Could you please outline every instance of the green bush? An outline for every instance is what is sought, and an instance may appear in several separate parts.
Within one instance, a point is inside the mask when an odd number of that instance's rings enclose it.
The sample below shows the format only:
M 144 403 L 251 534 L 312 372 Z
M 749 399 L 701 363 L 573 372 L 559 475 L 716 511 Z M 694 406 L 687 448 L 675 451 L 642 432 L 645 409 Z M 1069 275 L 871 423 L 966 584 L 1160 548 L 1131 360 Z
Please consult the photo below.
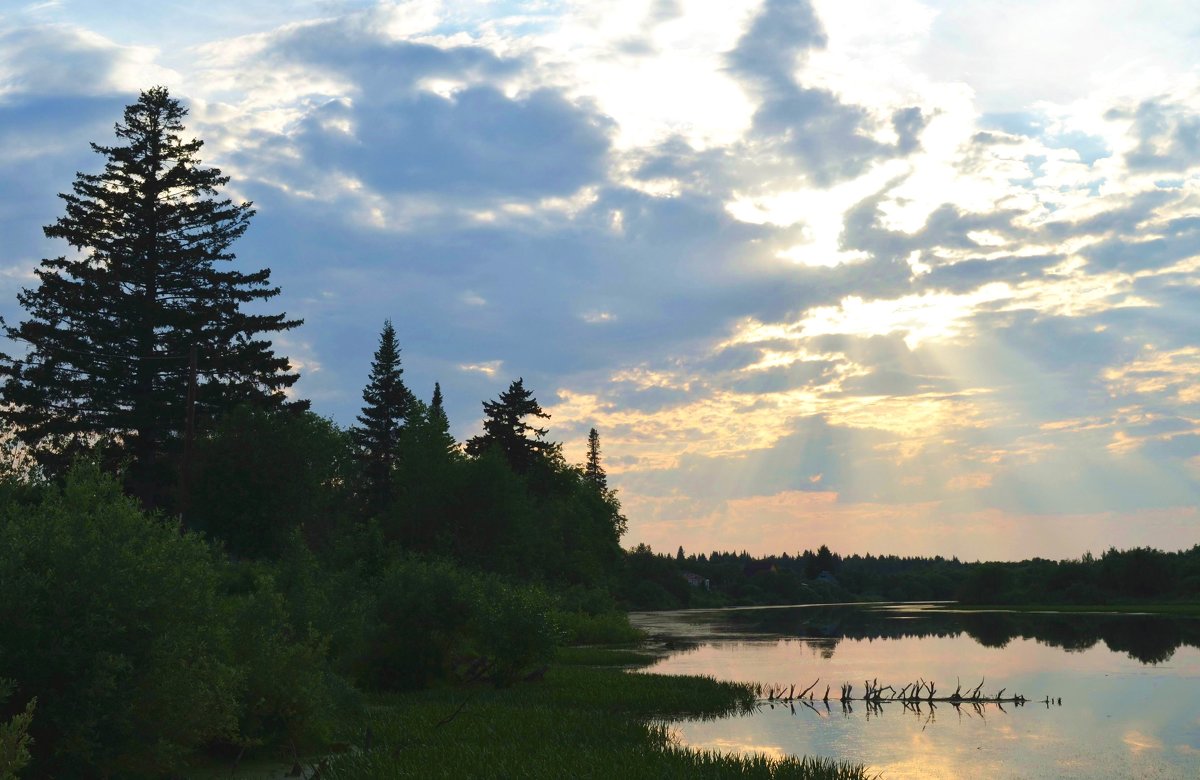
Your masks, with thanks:
M 427 686 L 435 680 L 452 677 L 458 668 L 467 667 L 498 683 L 509 682 L 526 669 L 551 659 L 557 636 L 548 598 L 541 590 L 508 583 L 496 576 L 469 571 L 445 560 L 404 557 L 391 563 L 373 587 L 372 603 L 368 614 L 365 646 L 353 666 L 355 680 L 365 687 L 387 690 L 409 690 Z
M 554 614 L 562 640 L 567 645 L 623 645 L 636 643 L 645 638 L 645 633 L 631 625 L 626 613 L 614 611 L 602 614 L 589 614 L 585 612 L 571 612 L 559 611 Z
M 197 746 L 236 737 L 239 673 L 230 660 L 227 600 L 222 596 L 220 568 L 207 544 L 193 535 L 181 535 L 176 526 L 145 517 L 114 481 L 91 467 L 77 467 L 68 474 L 62 490 L 48 490 L 41 504 L 25 505 L 5 500 L 0 507 L 0 621 L 5 628 L 0 645 L 0 675 L 18 680 L 18 698 L 39 697 L 38 713 L 31 726 L 37 773 L 67 777 L 161 772 L 175 767 Z
M 423 687 L 433 680 L 450 674 L 455 654 L 464 651 L 467 640 L 467 628 L 475 608 L 474 584 L 462 570 L 445 561 L 425 561 L 411 558 L 398 560 L 386 569 L 374 589 L 374 603 L 370 612 L 366 645 L 354 668 L 356 680 L 366 687 L 387 690 L 403 690 Z
M 479 652 L 492 663 L 491 677 L 498 684 L 509 684 L 530 668 L 550 661 L 554 654 L 558 632 L 551 610 L 549 597 L 539 589 L 528 586 L 513 586 L 489 578 L 477 592 L 476 615 L 472 628 Z
M 339 721 L 357 706 L 357 695 L 329 669 L 327 636 L 306 618 L 330 610 L 317 593 L 315 562 L 300 549 L 274 564 L 228 564 L 199 536 L 180 532 L 176 525 L 145 516 L 112 479 L 89 467 L 75 467 L 60 490 L 46 489 L 41 503 L 14 499 L 11 492 L 0 491 L 0 623 L 0 676 L 16 678 L 20 699 L 39 698 L 33 754 L 37 773 L 62 776 L 151 775 L 177 770 L 199 748 L 221 745 L 293 744 L 313 747 L 332 738 Z
M 31 740 L 28 732 L 36 705 L 36 697 L 29 700 L 24 709 L 13 715 L 7 723 L 0 723 L 0 780 L 15 780 L 19 773 L 30 761 L 29 747 Z M 0 679 L 0 705 L 4 705 L 15 687 L 13 681 Z
M 247 574 L 249 588 L 234 596 L 235 612 L 232 628 L 235 649 L 234 658 L 242 677 L 238 714 L 238 739 L 244 746 L 283 744 L 304 747 L 315 747 L 329 742 L 335 736 L 338 723 L 359 708 L 359 697 L 348 684 L 330 671 L 327 659 L 328 639 L 311 625 L 301 631 L 294 628 L 289 618 L 288 602 L 278 590 L 273 576 L 261 566 Z

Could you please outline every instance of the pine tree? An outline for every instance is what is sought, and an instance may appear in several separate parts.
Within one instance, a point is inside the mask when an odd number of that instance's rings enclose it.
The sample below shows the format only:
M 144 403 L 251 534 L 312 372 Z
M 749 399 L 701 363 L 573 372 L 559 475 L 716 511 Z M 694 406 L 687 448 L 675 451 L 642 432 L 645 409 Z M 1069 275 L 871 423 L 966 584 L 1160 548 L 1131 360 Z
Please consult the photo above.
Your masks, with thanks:
M 557 451 L 556 445 L 544 439 L 548 429 L 534 427 L 524 422 L 527 417 L 549 419 L 550 415 L 544 412 L 530 391 L 524 388 L 523 378 L 518 378 L 494 401 L 483 401 L 485 417 L 483 434 L 472 438 L 466 442 L 466 453 L 478 457 L 494 447 L 501 452 L 513 470 L 523 474 L 538 460 Z
M 435 386 L 431 401 L 426 411 L 425 418 L 424 434 L 428 440 L 431 451 L 437 451 L 450 456 L 458 451 L 458 444 L 451 433 L 449 420 L 444 408 L 444 400 L 440 387 L 440 383 L 435 382 Z
M 601 463 L 599 435 L 594 427 L 589 431 L 587 449 L 587 458 L 584 470 L 586 480 L 602 492 L 607 491 L 607 480 L 606 473 Z
M 357 419 L 359 425 L 352 428 L 350 433 L 362 464 L 366 503 L 369 512 L 375 513 L 387 508 L 393 497 L 393 471 L 397 462 L 401 434 L 414 407 L 414 398 L 403 382 L 399 348 L 394 327 L 387 319 L 381 332 L 378 349 L 374 353 L 369 380 L 362 394 L 364 405 Z
M 148 505 L 155 505 L 173 481 L 167 460 L 181 448 L 190 378 L 189 356 L 194 348 L 198 381 L 195 410 L 201 425 L 244 401 L 266 408 L 307 407 L 307 402 L 288 403 L 285 391 L 299 379 L 286 358 L 275 355 L 266 335 L 297 327 L 302 321 L 279 315 L 242 313 L 240 307 L 277 296 L 279 288 L 269 286 L 269 268 L 247 273 L 217 267 L 236 258 L 229 247 L 246 231 L 254 209 L 216 196 L 229 178 L 198 160 L 203 141 L 181 137 L 186 109 L 161 86 L 144 91 L 115 127 L 117 146 L 91 146 L 106 161 L 100 174 L 77 174 L 70 193 L 61 194 L 66 214 L 44 229 L 46 237 L 64 239 L 77 253 L 41 261 L 38 286 L 17 295 L 30 318 L 4 333 L 27 348 L 23 357 L 2 359 L 4 415 L 52 472 L 101 438 L 110 442 L 116 457 L 131 459 L 127 486 Z

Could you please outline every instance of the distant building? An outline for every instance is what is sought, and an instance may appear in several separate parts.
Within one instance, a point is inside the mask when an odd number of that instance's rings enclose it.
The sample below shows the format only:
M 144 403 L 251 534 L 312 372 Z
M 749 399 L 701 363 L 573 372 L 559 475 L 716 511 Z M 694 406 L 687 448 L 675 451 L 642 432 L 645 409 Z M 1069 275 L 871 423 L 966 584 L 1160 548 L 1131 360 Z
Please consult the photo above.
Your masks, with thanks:
M 683 572 L 682 575 L 685 580 L 693 587 L 699 588 L 701 587 L 706 590 L 710 590 L 710 580 L 692 572 Z
M 822 571 L 815 577 L 816 582 L 836 586 L 838 583 L 834 575 L 828 571 Z

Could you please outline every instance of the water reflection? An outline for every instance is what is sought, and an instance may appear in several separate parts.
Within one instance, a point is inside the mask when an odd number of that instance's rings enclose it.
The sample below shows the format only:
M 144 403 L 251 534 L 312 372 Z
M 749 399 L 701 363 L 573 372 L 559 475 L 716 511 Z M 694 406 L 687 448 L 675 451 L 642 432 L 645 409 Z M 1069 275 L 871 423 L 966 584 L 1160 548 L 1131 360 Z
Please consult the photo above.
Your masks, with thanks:
M 1200 620 L 1138 615 L 1030 614 L 994 612 L 948 612 L 909 605 L 898 607 L 819 607 L 635 614 L 634 621 L 657 635 L 672 637 L 675 649 L 649 671 L 694 674 L 804 688 L 819 678 L 813 702 L 768 703 L 757 712 L 709 722 L 673 724 L 681 741 L 709 748 L 819 755 L 861 762 L 888 777 L 1200 777 Z M 936 681 L 939 696 L 961 676 L 964 688 L 987 680 L 984 690 L 994 695 L 1001 686 L 1031 699 L 1022 707 L 947 703 L 839 702 L 840 683 L 853 683 L 860 698 L 864 679 L 901 687 L 917 679 Z M 1063 699 L 1062 708 L 1043 705 L 1046 696 Z M 831 686 L 829 706 L 821 700 L 827 685 Z
M 881 605 L 876 607 L 836 606 L 726 610 L 701 610 L 666 613 L 642 613 L 637 618 L 653 632 L 669 636 L 683 649 L 699 637 L 789 637 L 811 640 L 822 658 L 831 659 L 840 641 L 967 636 L 986 648 L 1004 648 L 1017 639 L 1027 639 L 1071 652 L 1086 651 L 1101 643 L 1113 652 L 1123 653 L 1144 664 L 1159 664 L 1169 661 L 1180 647 L 1200 647 L 1200 620 L 1157 615 L 1109 614 L 1027 613 L 992 611 L 954 611 L 932 608 L 927 604 Z

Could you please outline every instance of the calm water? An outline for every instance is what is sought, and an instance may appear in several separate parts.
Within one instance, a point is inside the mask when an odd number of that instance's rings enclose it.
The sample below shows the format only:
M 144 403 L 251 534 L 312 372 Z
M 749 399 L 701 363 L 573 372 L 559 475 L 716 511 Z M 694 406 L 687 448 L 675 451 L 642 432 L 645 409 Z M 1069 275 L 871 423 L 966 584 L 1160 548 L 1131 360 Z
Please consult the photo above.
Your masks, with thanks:
M 636 625 L 671 641 L 672 651 L 648 670 L 666 674 L 705 674 L 732 680 L 807 686 L 819 677 L 815 708 L 764 705 L 757 713 L 714 720 L 673 723 L 680 740 L 693 746 L 732 751 L 825 756 L 864 764 L 888 778 L 1027 777 L 1200 778 L 1200 620 L 1138 615 L 1080 615 L 934 611 L 920 604 L 864 607 L 797 607 L 640 613 L 630 616 Z M 854 683 L 854 696 L 862 696 L 864 678 L 899 687 L 918 678 L 936 681 L 939 695 L 953 693 L 957 676 L 972 689 L 985 676 L 984 693 L 994 695 L 1001 687 L 1034 700 L 1062 697 L 1062 705 L 987 706 L 981 711 L 942 704 L 915 713 L 894 702 L 872 712 L 860 701 L 849 713 L 833 700 L 828 709 L 819 701 L 829 683 L 835 700 L 842 682 Z

